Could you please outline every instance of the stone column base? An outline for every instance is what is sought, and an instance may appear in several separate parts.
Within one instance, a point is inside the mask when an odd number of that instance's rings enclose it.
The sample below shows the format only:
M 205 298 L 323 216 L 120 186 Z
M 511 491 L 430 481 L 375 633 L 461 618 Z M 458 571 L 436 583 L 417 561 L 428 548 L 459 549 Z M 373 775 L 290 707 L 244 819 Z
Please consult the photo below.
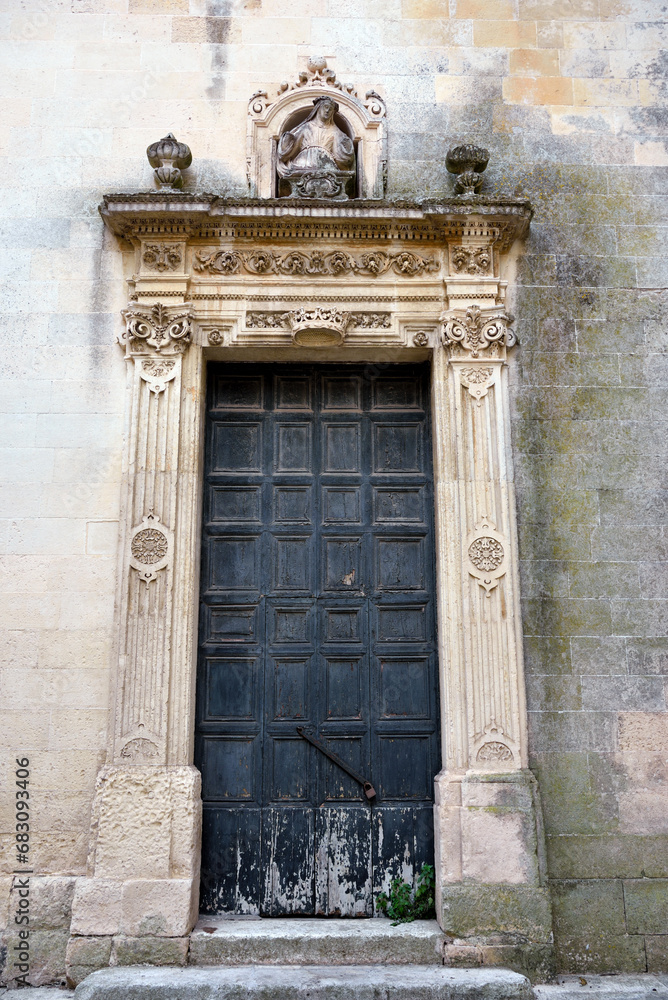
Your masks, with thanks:
M 91 845 L 87 877 L 77 879 L 72 902 L 72 916 L 67 955 L 67 977 L 74 985 L 92 971 L 110 964 L 127 964 L 127 960 L 142 961 L 150 954 L 156 956 L 155 963 L 179 964 L 180 956 L 185 961 L 187 935 L 197 923 L 201 837 L 200 773 L 192 766 L 139 766 L 105 767 L 98 777 L 91 821 Z
M 504 774 L 471 772 L 461 775 L 443 773 L 436 778 L 435 826 L 436 834 L 436 910 L 439 923 L 447 937 L 445 952 L 446 965 L 502 965 L 524 973 L 535 980 L 548 978 L 553 972 L 553 948 L 551 902 L 545 876 L 544 836 L 537 784 L 530 771 L 520 771 Z

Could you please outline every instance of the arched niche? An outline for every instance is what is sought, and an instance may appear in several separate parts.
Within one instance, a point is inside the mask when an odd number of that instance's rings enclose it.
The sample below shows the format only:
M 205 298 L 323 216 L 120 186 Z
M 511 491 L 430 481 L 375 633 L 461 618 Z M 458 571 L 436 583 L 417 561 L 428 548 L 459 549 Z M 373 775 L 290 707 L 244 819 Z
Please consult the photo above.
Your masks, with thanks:
M 320 96 L 331 97 L 340 106 L 334 122 L 354 141 L 357 169 L 354 197 L 361 200 L 381 199 L 385 196 L 386 176 L 386 128 L 385 105 L 381 97 L 373 91 L 369 91 L 364 100 L 360 99 L 353 88 L 339 89 L 336 84 L 324 82 L 321 73 L 304 82 L 302 73 L 299 83 L 291 86 L 285 84 L 274 101 L 270 99 L 266 91 L 257 91 L 249 100 L 247 144 L 247 175 L 251 197 L 268 198 L 279 197 L 277 166 L 277 145 L 282 132 L 300 122 L 312 111 L 314 99 Z

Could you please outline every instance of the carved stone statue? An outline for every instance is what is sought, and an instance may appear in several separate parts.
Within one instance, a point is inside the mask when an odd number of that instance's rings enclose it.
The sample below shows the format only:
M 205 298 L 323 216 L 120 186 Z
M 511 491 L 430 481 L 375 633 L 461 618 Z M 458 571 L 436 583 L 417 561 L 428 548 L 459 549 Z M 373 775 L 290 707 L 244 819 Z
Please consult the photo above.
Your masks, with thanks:
M 305 120 L 290 130 L 283 133 L 279 140 L 277 169 L 281 184 L 279 192 L 287 196 L 346 200 L 353 187 L 355 175 L 355 152 L 352 140 L 333 120 L 340 107 L 331 97 L 321 96 L 314 100 L 314 107 Z

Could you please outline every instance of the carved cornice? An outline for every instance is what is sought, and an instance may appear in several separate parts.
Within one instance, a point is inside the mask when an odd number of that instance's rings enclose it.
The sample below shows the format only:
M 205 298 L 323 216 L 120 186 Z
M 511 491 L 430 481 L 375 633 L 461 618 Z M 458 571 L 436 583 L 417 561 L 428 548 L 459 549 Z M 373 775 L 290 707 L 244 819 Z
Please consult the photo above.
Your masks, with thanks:
M 472 227 L 485 228 L 485 238 L 479 242 L 492 243 L 500 252 L 506 252 L 514 240 L 527 232 L 532 213 L 530 202 L 521 198 L 493 198 L 481 196 L 463 201 L 455 199 L 422 203 L 354 200 L 343 203 L 297 199 L 225 199 L 213 194 L 191 194 L 175 192 L 153 191 L 137 193 L 105 195 L 99 211 L 111 232 L 122 237 L 157 241 L 165 237 L 208 239 L 298 240 L 302 243 L 325 238 L 359 241 L 393 241 L 447 244 L 460 241 Z
M 478 359 L 481 353 L 499 346 L 510 349 L 516 342 L 516 338 L 509 326 L 514 320 L 504 312 L 484 312 L 478 305 L 471 305 L 463 315 L 445 311 L 441 316 L 441 335 L 444 346 L 460 348 L 472 359 Z
M 192 340 L 192 312 L 188 304 L 166 305 L 158 301 L 153 306 L 143 306 L 133 303 L 124 311 L 125 329 L 119 336 L 119 342 L 126 350 L 127 357 L 147 355 L 161 356 L 182 355 Z M 162 384 L 164 390 L 164 382 L 169 380 L 169 373 L 165 370 L 151 373 L 147 370 L 146 375 L 142 375 L 148 383 Z

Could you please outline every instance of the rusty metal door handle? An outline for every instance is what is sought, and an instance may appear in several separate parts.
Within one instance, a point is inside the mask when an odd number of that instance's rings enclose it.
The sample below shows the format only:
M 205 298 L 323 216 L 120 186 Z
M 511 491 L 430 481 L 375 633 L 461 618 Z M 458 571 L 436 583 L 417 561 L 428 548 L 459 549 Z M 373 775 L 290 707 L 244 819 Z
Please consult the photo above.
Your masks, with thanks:
M 376 797 L 376 793 L 371 783 L 359 774 L 340 758 L 312 736 L 304 731 L 303 727 L 296 727 L 297 733 L 332 761 L 362 786 L 367 799 L 371 800 Z

